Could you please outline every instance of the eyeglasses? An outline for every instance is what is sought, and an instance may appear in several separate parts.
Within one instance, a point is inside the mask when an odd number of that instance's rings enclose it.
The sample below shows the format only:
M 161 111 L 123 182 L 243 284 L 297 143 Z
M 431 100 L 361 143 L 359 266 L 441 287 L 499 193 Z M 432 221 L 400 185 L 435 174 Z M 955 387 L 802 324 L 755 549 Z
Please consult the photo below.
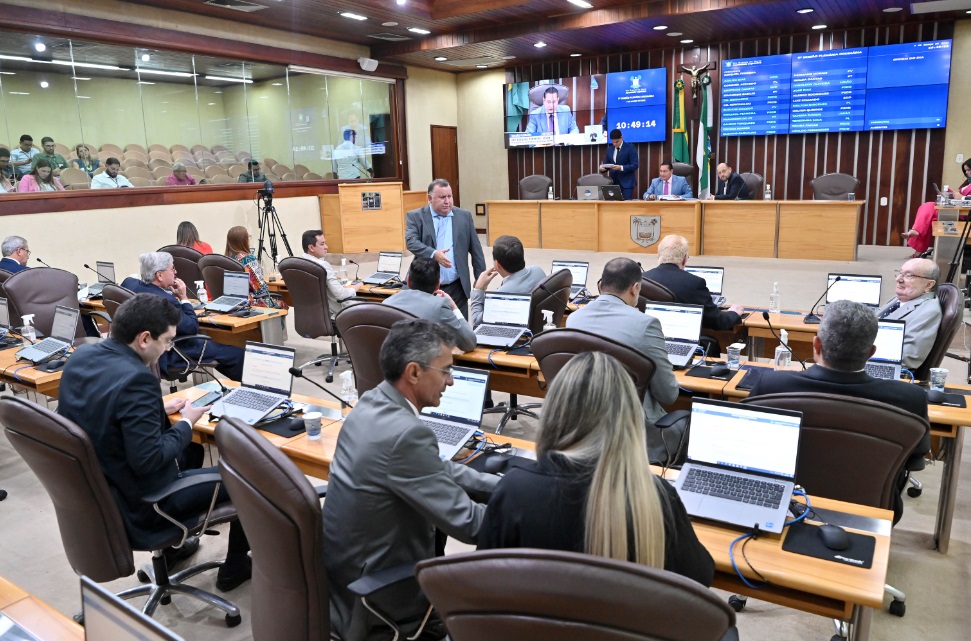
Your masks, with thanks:
M 422 368 L 435 370 L 443 373 L 446 378 L 453 378 L 453 367 L 449 367 L 444 369 L 430 366 L 424 366 Z
M 894 273 L 895 278 L 902 278 L 905 280 L 909 280 L 917 278 L 929 280 L 934 281 L 935 279 L 920 275 L 909 272 L 904 272 L 900 270 L 895 270 Z

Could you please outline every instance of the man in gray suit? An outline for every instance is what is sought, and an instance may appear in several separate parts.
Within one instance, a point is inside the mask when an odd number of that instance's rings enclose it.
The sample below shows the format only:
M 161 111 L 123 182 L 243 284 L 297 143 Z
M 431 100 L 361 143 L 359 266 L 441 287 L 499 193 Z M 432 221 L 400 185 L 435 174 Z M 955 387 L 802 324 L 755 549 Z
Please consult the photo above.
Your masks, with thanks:
M 466 543 L 475 544 L 486 506 L 473 501 L 466 493 L 490 494 L 498 478 L 440 458 L 436 435 L 419 418 L 419 411 L 428 406 L 438 406 L 445 388 L 452 383 L 451 375 L 453 339 L 447 327 L 422 319 L 396 322 L 380 350 L 380 364 L 386 380 L 363 395 L 342 425 L 330 469 L 328 493 L 323 509 L 325 561 L 330 586 L 332 627 L 346 641 L 356 641 L 387 634 L 387 630 L 348 589 L 348 585 L 366 574 L 435 557 L 435 529 Z M 380 607 L 397 622 L 416 621 L 423 615 L 427 604 L 414 584 L 409 584 Z
M 476 337 L 471 327 L 462 315 L 449 295 L 440 289 L 440 268 L 437 262 L 429 258 L 415 257 L 411 264 L 406 280 L 408 288 L 386 299 L 384 303 L 415 315 L 420 318 L 443 324 L 452 330 L 458 347 L 467 353 L 476 347 Z
M 435 179 L 428 186 L 428 206 L 407 212 L 405 237 L 407 249 L 417 256 L 434 259 L 441 267 L 441 289 L 451 297 L 464 317 L 468 319 L 468 300 L 473 278 L 477 278 L 485 268 L 484 256 L 471 214 L 468 210 L 453 207 L 452 188 L 445 179 Z M 468 262 L 471 255 L 473 277 L 469 275 Z
M 496 275 L 502 276 L 503 280 L 497 291 L 512 293 L 529 293 L 547 277 L 546 273 L 538 266 L 525 266 L 524 249 L 520 240 L 516 236 L 504 235 L 496 239 L 492 248 L 494 265 L 480 274 L 475 282 L 471 298 L 471 325 L 476 328 L 482 321 L 485 296 L 485 292 Z
M 614 340 L 636 349 L 647 356 L 654 362 L 656 369 L 643 403 L 647 428 L 649 457 L 652 462 L 666 459 L 666 451 L 674 452 L 678 440 L 670 429 L 666 430 L 664 442 L 654 423 L 665 414 L 662 405 L 669 405 L 677 399 L 679 389 L 666 351 L 661 325 L 657 319 L 636 310 L 640 290 L 642 274 L 637 263 L 628 258 L 616 258 L 607 262 L 604 268 L 600 285 L 601 296 L 567 317 L 566 327 L 585 331 Z M 664 445 L 670 436 L 674 443 L 667 443 L 667 450 Z
M 879 319 L 905 320 L 905 332 L 903 354 L 903 366 L 912 369 L 919 367 L 926 359 L 937 337 L 942 316 L 941 306 L 936 293 L 937 285 L 940 279 L 940 270 L 933 260 L 917 258 L 906 261 L 901 268 L 895 272 L 895 297 L 886 303 L 877 313 Z

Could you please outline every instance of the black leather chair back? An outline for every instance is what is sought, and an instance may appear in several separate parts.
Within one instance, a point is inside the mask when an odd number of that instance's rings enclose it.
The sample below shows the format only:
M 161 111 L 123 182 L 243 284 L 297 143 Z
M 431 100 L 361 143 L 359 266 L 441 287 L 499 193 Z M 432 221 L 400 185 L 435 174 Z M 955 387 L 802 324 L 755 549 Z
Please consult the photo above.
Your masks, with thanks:
M 562 326 L 564 313 L 568 304 L 572 285 L 572 273 L 566 269 L 561 269 L 548 277 L 534 288 L 531 293 L 529 329 L 535 336 L 542 332 L 545 322 L 542 311 L 552 311 L 552 322 L 557 327 Z
M 614 183 L 610 178 L 600 173 L 594 173 L 590 174 L 587 174 L 580 177 L 577 182 L 577 186 L 593 186 L 610 185 Z
M 316 338 L 326 336 L 334 336 L 336 332 L 332 321 L 327 294 L 327 277 L 326 270 L 319 262 L 299 257 L 288 257 L 279 263 L 279 271 L 293 302 L 294 326 L 299 335 L 306 338 Z
M 119 306 L 134 296 L 134 292 L 118 285 L 110 284 L 106 284 L 103 289 L 102 293 L 105 310 L 109 317 L 113 318 Z
M 381 347 L 393 324 L 402 320 L 410 320 L 416 318 L 413 314 L 389 305 L 374 303 L 361 303 L 344 309 L 336 315 L 334 321 L 352 363 L 356 386 L 359 396 L 374 388 L 384 380 L 379 361 L 379 354 Z
M 159 249 L 158 252 L 166 252 L 173 256 L 173 262 L 179 278 L 185 282 L 188 295 L 192 298 L 198 299 L 199 298 L 195 282 L 205 279 L 197 262 L 205 255 L 192 248 L 180 245 L 169 245 Z
M 855 194 L 860 184 L 859 179 L 849 175 L 841 173 L 830 173 L 814 178 L 811 182 L 811 187 L 813 191 L 813 196 L 815 200 L 839 200 L 843 201 L 847 200 L 847 194 L 851 193 Z
M 741 178 L 745 181 L 749 191 L 749 199 L 754 200 L 761 200 L 764 196 L 764 179 L 760 174 L 752 172 L 740 173 Z
M 637 308 L 642 312 L 644 311 L 646 302 L 650 301 L 653 302 L 672 303 L 677 301 L 672 291 L 665 286 L 651 279 L 646 278 L 642 278 L 641 287 Z
M 33 326 L 46 337 L 51 335 L 56 304 L 79 310 L 77 295 L 78 289 L 78 279 L 76 275 L 61 269 L 41 267 L 24 270 L 13 275 L 4 282 L 4 287 L 9 303 L 12 324 L 19 324 L 20 315 L 34 314 Z M 76 327 L 75 338 L 86 337 L 80 318 Z
M 245 272 L 243 265 L 234 259 L 218 254 L 210 254 L 201 256 L 198 262 L 198 266 L 204 282 L 209 294 L 213 300 L 223 295 L 224 275 L 225 272 Z
M 950 283 L 944 283 L 938 286 L 937 293 L 942 311 L 942 316 L 937 337 L 926 359 L 914 372 L 915 378 L 919 380 L 929 380 L 929 369 L 940 366 L 960 325 L 964 304 L 963 296 L 958 287 Z
M 544 175 L 531 175 L 525 177 L 519 181 L 519 199 L 524 200 L 544 200 L 548 198 L 548 191 L 552 183 L 552 179 Z

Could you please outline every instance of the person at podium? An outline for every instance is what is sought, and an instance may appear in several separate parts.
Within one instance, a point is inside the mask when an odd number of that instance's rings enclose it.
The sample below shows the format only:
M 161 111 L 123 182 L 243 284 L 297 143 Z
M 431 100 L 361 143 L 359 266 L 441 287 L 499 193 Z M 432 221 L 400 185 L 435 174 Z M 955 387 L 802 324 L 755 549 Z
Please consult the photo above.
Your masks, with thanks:
M 621 187 L 624 200 L 632 200 L 636 186 L 636 173 L 639 166 L 638 154 L 633 144 L 624 144 L 622 132 L 617 128 L 610 132 L 611 147 L 608 147 L 604 160 L 599 169 L 600 172 L 606 172 L 613 182 Z

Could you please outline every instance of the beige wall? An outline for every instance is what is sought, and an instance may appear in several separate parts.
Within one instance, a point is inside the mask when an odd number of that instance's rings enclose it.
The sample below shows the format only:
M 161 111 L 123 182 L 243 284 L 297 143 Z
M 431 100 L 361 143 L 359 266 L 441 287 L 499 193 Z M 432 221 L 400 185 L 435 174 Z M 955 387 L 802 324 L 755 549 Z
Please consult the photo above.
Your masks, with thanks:
M 965 62 L 971 55 L 971 20 L 956 21 L 951 60 L 951 77 L 945 143 L 942 181 L 954 189 L 963 182 L 964 178 L 961 168 L 961 162 L 956 160 L 957 154 L 963 154 L 965 160 L 971 158 L 971 129 L 967 125 L 967 106 L 971 101 L 971 70 Z
M 503 85 L 505 81 L 505 73 L 501 68 L 479 72 L 460 73 L 457 77 L 458 121 L 458 141 L 462 195 L 466 208 L 474 211 L 474 204 L 490 200 L 501 200 L 509 198 L 507 153 L 503 143 Z
M 405 104 L 407 123 L 407 142 L 411 188 L 417 190 L 425 189 L 430 181 L 435 178 L 432 174 L 430 131 L 430 125 L 458 126 L 457 93 L 456 74 L 415 67 L 408 67 L 408 78 L 405 83 Z M 456 203 L 462 208 L 473 209 L 475 201 L 467 200 L 464 194 L 464 185 L 468 177 L 461 166 L 462 160 L 460 147 L 460 179 L 462 183 L 462 203 Z

